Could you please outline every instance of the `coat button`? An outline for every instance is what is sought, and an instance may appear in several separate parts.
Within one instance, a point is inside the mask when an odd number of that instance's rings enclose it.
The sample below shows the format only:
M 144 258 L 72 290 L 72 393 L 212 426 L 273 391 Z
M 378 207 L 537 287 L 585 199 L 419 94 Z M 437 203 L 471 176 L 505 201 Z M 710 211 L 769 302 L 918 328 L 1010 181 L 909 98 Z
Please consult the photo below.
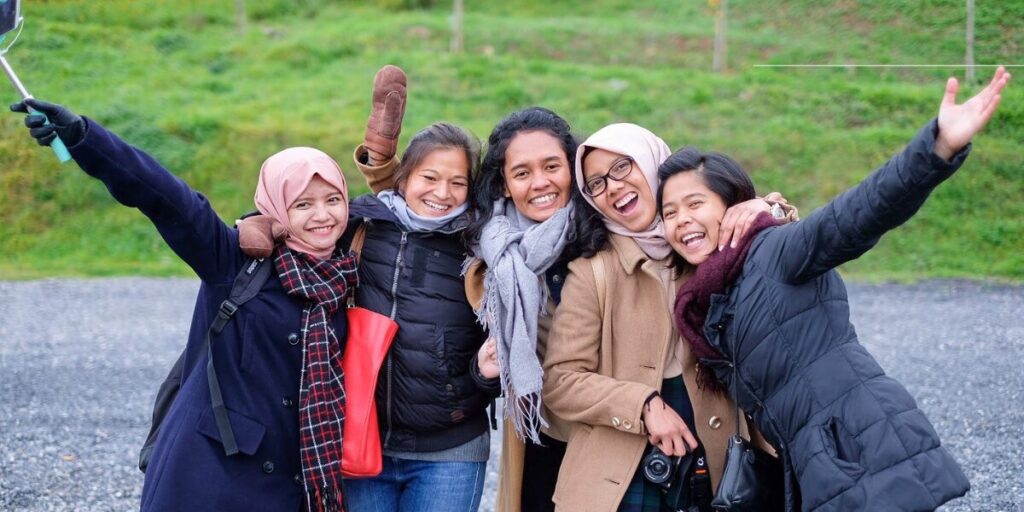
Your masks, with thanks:
M 615 427 L 619 427 L 621 423 L 621 422 L 620 418 L 616 417 L 613 417 L 611 421 L 612 425 Z
M 557 284 L 562 282 L 562 276 L 557 274 L 553 276 L 552 277 L 552 281 Z
M 716 416 L 712 416 L 709 420 L 709 426 L 713 429 L 719 429 L 722 423 L 721 419 L 720 418 Z
M 445 389 L 448 393 L 449 392 L 453 391 L 453 385 L 449 383 L 445 385 Z
M 626 430 L 631 430 L 633 426 L 633 424 L 628 420 L 624 420 L 622 423 L 622 427 Z
M 267 461 L 263 463 L 262 468 L 263 472 L 269 474 L 273 472 L 275 468 L 273 463 L 271 461 Z
M 297 333 L 292 333 L 288 335 L 288 341 L 290 345 L 297 345 L 299 341 L 299 337 Z
M 298 473 L 293 476 L 293 480 L 295 484 L 299 485 L 303 485 L 303 480 L 302 475 Z
M 286 396 L 282 398 L 282 406 L 291 408 L 294 404 L 293 400 Z

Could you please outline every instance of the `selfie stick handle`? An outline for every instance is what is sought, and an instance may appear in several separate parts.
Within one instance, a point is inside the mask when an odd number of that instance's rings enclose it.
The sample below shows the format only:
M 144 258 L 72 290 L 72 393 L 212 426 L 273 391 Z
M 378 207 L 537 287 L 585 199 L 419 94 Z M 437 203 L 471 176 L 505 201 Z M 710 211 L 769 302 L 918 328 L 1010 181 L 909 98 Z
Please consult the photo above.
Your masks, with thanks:
M 9 64 L 4 56 L 0 53 L 0 66 L 2 66 L 6 74 L 15 88 L 21 96 L 23 100 L 31 99 L 32 95 L 27 90 L 21 82 Z M 51 149 L 52 149 L 61 163 L 65 163 L 71 159 L 71 156 L 62 140 L 57 135 L 50 144 Z M 45 115 L 37 112 L 26 105 L 30 113 Z M 50 124 L 48 118 L 45 124 Z

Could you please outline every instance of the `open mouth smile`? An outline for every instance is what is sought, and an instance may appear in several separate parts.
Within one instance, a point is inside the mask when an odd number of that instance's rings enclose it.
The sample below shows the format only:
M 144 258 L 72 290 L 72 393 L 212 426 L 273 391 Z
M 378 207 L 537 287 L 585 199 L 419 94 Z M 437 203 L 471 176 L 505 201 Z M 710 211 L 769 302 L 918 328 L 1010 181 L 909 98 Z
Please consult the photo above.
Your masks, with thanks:
M 559 195 L 553 192 L 548 194 L 542 195 L 529 200 L 529 204 L 536 206 L 547 206 L 554 203 L 555 200 Z
M 330 233 L 334 228 L 334 224 L 329 226 L 325 226 L 309 228 L 307 229 L 310 231 L 317 234 L 325 234 Z
M 688 251 L 692 251 L 700 249 L 704 246 L 706 239 L 706 233 L 702 232 L 691 232 L 681 237 L 679 241 Z
M 428 207 L 435 211 L 440 213 L 444 213 L 451 209 L 451 205 L 445 205 L 427 200 L 423 200 L 423 203 Z
M 634 211 L 635 211 L 639 201 L 638 202 L 639 195 L 635 192 L 629 192 L 624 196 L 613 204 L 613 208 L 622 215 L 628 215 Z

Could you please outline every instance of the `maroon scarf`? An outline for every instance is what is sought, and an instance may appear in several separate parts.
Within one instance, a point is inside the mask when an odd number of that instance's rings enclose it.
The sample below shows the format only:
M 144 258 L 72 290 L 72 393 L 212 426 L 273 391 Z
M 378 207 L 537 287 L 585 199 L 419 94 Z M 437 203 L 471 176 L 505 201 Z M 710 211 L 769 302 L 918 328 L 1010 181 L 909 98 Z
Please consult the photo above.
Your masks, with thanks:
M 711 295 L 723 293 L 739 276 L 743 267 L 751 244 L 757 234 L 764 229 L 781 224 L 788 221 L 774 219 L 769 213 L 763 212 L 757 216 L 752 226 L 735 248 L 727 247 L 710 255 L 708 259 L 697 266 L 693 274 L 680 288 L 677 294 L 674 311 L 674 319 L 678 329 L 698 361 L 699 369 L 697 380 L 699 388 L 720 392 L 725 390 L 721 382 L 717 380 L 711 368 L 700 361 L 707 360 L 722 360 L 723 356 L 717 349 L 711 346 L 703 333 L 704 323 L 709 310 Z
M 357 285 L 356 261 L 352 256 L 322 260 L 280 245 L 274 251 L 274 264 L 286 293 L 303 302 L 303 366 L 300 387 L 300 455 L 307 499 L 307 510 L 314 512 L 340 512 L 344 510 L 341 467 L 343 430 L 345 415 L 345 396 L 341 346 L 333 327 L 333 318 Z

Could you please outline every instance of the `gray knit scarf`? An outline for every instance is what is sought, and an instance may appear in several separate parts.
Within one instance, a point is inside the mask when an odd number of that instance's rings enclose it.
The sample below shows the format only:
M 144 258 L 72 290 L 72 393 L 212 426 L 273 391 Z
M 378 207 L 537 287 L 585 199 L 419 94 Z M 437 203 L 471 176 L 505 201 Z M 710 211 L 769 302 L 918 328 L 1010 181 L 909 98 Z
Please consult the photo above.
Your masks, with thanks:
M 377 197 L 395 215 L 403 229 L 407 231 L 423 232 L 438 231 L 447 232 L 459 227 L 465 227 L 468 223 L 464 215 L 470 205 L 468 201 L 456 207 L 453 211 L 442 217 L 427 217 L 417 214 L 411 209 L 403 196 L 390 188 L 377 193 Z
M 484 297 L 478 316 L 495 340 L 504 400 L 505 417 L 510 419 L 518 436 L 540 444 L 539 431 L 548 424 L 541 416 L 542 368 L 536 352 L 538 316 L 546 312 L 547 287 L 543 285 L 543 274 L 561 255 L 572 230 L 572 206 L 563 207 L 543 223 L 537 223 L 520 214 L 512 201 L 503 198 L 496 201 L 493 216 L 484 227 L 474 252 L 487 266 L 484 281 Z

